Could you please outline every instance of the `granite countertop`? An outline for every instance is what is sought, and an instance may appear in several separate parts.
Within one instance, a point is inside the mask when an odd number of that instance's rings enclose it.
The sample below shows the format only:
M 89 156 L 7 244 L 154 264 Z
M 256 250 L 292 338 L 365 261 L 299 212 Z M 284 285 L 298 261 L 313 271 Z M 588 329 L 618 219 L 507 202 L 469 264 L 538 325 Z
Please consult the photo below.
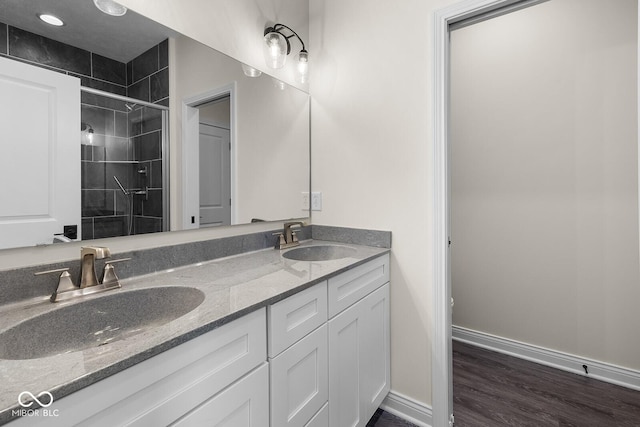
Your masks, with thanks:
M 0 333 L 20 322 L 44 313 L 92 299 L 148 288 L 181 286 L 197 288 L 204 293 L 204 301 L 192 311 L 174 320 L 159 326 L 144 328 L 135 334 L 108 344 L 73 352 L 35 359 L 21 360 L 0 359 L 0 425 L 12 420 L 11 410 L 20 408 L 17 401 L 20 392 L 29 391 L 35 395 L 44 391 L 51 392 L 56 400 L 220 326 L 255 310 L 283 299 L 310 286 L 386 253 L 390 249 L 335 243 L 355 249 L 354 253 L 347 258 L 325 261 L 297 261 L 284 258 L 281 251 L 269 249 L 214 260 L 128 279 L 121 280 L 122 288 L 54 304 L 48 302 L 48 296 L 22 304 L 0 307 Z M 307 241 L 300 246 L 312 246 L 333 242 Z M 129 309 L 135 313 L 136 306 Z

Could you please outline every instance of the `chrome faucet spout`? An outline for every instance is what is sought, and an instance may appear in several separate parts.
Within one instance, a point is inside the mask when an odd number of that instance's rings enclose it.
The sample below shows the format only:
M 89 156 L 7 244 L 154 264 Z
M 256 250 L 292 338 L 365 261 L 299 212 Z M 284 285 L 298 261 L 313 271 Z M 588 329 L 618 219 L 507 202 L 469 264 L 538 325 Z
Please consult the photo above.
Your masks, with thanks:
M 291 222 L 285 222 L 283 232 L 275 234 L 281 235 L 276 243 L 276 249 L 283 249 L 299 245 L 299 242 L 294 230 L 291 228 L 299 226 L 301 227 L 307 225 L 301 221 L 295 221 Z
M 81 247 L 81 267 L 80 288 L 85 288 L 98 285 L 99 284 L 95 268 L 95 259 L 103 259 L 111 256 L 109 248 L 103 247 Z
M 284 223 L 284 228 L 285 242 L 288 244 L 293 243 L 294 237 L 292 227 L 296 226 L 300 226 L 301 227 L 305 225 L 305 223 L 300 221 L 296 221 L 294 222 L 288 222 Z

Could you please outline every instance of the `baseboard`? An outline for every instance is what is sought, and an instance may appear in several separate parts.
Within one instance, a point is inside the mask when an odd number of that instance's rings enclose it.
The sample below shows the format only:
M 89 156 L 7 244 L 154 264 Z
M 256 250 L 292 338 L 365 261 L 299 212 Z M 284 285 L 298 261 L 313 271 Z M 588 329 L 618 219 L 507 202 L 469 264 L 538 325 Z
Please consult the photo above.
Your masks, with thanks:
M 589 377 L 628 388 L 640 391 L 640 371 L 629 369 L 598 361 L 529 344 L 484 333 L 461 327 L 453 326 L 452 331 L 452 336 L 454 340 L 466 343 L 516 357 L 569 372 Z M 583 365 L 587 365 L 588 375 L 584 370 Z
M 395 392 L 391 390 L 380 406 L 383 410 L 414 424 L 420 427 L 432 427 L 432 408 L 422 403 L 416 401 L 399 393 Z

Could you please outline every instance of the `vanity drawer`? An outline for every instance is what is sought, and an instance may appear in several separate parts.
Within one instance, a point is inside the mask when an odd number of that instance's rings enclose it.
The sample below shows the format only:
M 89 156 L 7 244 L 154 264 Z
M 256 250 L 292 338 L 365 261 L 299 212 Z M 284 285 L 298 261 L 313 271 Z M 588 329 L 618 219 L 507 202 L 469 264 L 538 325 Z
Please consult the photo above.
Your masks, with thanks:
M 376 289 L 389 281 L 389 253 L 345 272 L 335 277 L 328 280 L 328 307 L 329 319 L 361 299 Z
M 269 330 L 268 353 L 271 359 L 327 321 L 327 282 L 324 281 L 268 307 Z
M 268 365 L 266 361 L 262 366 L 207 401 L 180 420 L 170 426 L 173 427 L 197 427 L 206 426 L 215 427 L 219 426 L 250 427 L 264 427 L 269 417 L 269 376 Z

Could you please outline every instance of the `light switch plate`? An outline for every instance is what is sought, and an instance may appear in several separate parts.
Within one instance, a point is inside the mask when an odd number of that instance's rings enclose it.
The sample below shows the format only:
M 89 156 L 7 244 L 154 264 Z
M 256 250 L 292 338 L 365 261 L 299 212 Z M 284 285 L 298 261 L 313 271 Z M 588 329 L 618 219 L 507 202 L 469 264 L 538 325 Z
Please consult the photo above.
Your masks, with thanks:
M 322 192 L 312 192 L 311 195 L 311 210 L 314 211 L 321 211 L 322 209 Z

